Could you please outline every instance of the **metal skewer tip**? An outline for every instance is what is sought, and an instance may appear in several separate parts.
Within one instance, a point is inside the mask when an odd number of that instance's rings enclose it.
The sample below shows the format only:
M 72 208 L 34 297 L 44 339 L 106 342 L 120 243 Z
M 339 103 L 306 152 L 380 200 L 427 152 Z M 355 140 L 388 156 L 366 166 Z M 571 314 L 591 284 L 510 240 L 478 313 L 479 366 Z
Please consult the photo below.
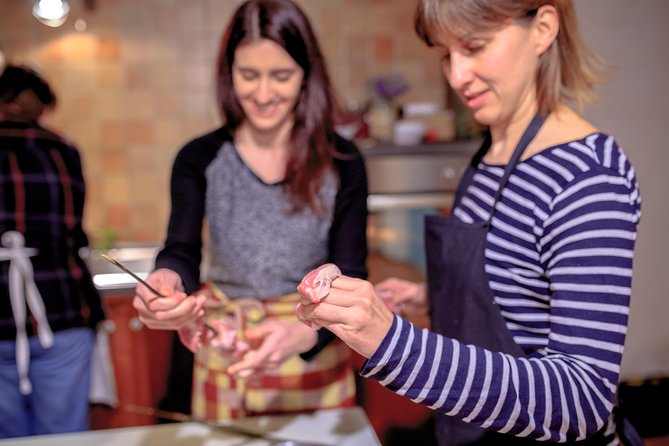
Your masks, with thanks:
M 155 295 L 159 297 L 166 297 L 159 292 L 154 288 L 146 282 L 146 281 L 130 270 L 118 261 L 112 257 L 106 254 L 102 253 L 101 256 L 106 260 L 113 264 L 131 276 L 137 281 L 146 287 L 150 291 Z

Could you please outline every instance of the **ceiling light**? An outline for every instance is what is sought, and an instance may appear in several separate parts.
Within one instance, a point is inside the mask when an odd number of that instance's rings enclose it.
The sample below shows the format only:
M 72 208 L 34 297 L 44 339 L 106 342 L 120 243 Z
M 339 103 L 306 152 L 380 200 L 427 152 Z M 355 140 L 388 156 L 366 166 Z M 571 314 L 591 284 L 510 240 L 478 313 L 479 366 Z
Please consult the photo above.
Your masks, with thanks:
M 33 14 L 38 20 L 46 25 L 53 27 L 57 27 L 63 24 L 67 18 L 70 8 L 66 1 L 62 0 L 38 0 L 33 7 Z

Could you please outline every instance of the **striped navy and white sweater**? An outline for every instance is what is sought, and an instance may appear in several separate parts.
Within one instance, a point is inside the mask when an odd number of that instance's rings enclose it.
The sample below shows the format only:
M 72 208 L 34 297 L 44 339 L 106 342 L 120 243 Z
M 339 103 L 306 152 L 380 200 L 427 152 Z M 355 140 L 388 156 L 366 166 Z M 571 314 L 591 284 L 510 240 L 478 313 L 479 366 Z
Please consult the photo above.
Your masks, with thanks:
M 487 239 L 485 268 L 494 297 L 516 342 L 528 356 L 521 358 L 486 350 L 417 328 L 398 316 L 379 348 L 363 367 L 361 375 L 377 380 L 390 389 L 430 408 L 492 430 L 529 438 L 562 442 L 587 437 L 607 425 L 612 429 L 611 412 L 614 404 L 628 320 L 633 254 L 641 201 L 634 169 L 612 136 L 596 133 L 583 139 L 548 148 L 520 162 L 514 170 L 498 204 Z M 504 167 L 481 162 L 471 184 L 453 215 L 466 223 L 487 220 Z

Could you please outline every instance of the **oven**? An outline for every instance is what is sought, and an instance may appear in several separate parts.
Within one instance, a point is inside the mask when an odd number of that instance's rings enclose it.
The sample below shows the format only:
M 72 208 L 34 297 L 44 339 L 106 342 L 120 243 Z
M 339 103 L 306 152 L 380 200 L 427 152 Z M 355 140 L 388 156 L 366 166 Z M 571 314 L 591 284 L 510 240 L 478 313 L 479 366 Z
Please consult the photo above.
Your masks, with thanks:
M 396 277 L 408 280 L 425 280 L 424 231 L 424 216 L 433 214 L 448 215 L 451 210 L 457 185 L 471 158 L 480 145 L 480 140 L 470 140 L 409 146 L 380 145 L 363 150 L 368 174 L 369 186 L 368 206 L 369 210 L 368 231 L 369 256 L 368 263 L 370 282 L 375 283 L 387 277 Z

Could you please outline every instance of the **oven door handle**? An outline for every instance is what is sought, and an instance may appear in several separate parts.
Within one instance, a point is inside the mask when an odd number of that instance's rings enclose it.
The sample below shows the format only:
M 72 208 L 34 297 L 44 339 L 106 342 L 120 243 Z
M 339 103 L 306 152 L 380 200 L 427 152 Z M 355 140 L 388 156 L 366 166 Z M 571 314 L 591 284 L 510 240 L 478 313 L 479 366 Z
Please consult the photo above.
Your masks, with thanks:
M 451 208 L 454 200 L 454 194 L 441 192 L 425 193 L 391 194 L 370 194 L 368 197 L 368 208 L 370 212 L 397 209 L 416 209 Z

